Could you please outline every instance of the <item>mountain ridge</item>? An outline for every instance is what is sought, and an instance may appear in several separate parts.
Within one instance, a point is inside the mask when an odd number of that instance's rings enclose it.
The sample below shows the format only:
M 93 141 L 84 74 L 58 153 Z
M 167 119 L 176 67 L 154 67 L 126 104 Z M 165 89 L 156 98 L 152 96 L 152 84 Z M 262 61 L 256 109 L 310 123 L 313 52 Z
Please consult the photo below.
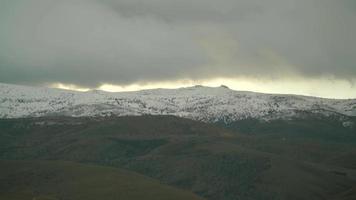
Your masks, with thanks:
M 15 118 L 32 117 L 55 116 L 70 116 L 74 117 L 91 116 L 109 116 L 113 115 L 122 116 L 153 115 L 172 115 L 207 122 L 213 122 L 222 121 L 229 122 L 238 120 L 251 118 L 264 120 L 299 117 L 306 114 L 316 114 L 322 116 L 326 116 L 337 115 L 344 118 L 356 116 L 356 99 L 330 99 L 306 96 L 286 94 L 268 94 L 245 91 L 238 91 L 232 90 L 225 86 L 215 87 L 197 86 L 174 89 L 154 89 L 129 92 L 118 92 L 114 93 L 102 91 L 93 91 L 81 92 L 50 88 L 23 86 L 0 83 L 0 118 Z

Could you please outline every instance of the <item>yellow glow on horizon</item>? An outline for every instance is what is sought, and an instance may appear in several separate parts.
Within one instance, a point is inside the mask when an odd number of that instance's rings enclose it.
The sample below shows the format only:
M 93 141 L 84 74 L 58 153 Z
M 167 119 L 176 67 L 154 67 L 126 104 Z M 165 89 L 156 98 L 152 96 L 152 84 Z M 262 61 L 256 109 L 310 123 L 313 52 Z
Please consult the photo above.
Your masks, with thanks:
M 181 79 L 181 81 L 163 82 L 155 82 L 139 84 L 122 85 L 104 84 L 97 89 L 109 92 L 119 92 L 132 91 L 136 91 L 143 90 L 160 88 L 169 89 L 174 89 L 184 87 L 188 87 L 196 85 L 194 81 L 186 80 L 182 81 Z
M 174 89 L 184 87 L 190 87 L 196 85 L 202 85 L 212 87 L 217 87 L 221 85 L 225 85 L 234 90 L 259 92 L 263 93 L 286 94 L 292 94 L 330 98 L 343 99 L 356 98 L 356 87 L 350 82 L 344 80 L 330 79 L 325 78 L 319 79 L 291 78 L 286 79 L 266 80 L 250 78 L 214 78 L 216 79 L 196 80 L 184 80 L 160 82 L 139 83 L 137 84 L 124 85 L 104 84 L 97 88 L 92 88 L 109 92 L 117 92 L 134 91 L 159 88 Z M 74 85 L 56 84 L 51 87 L 63 89 L 81 91 L 89 91 L 89 88 L 82 88 Z
M 91 90 L 90 88 L 82 88 L 77 86 L 73 84 L 66 84 L 60 83 L 57 83 L 50 85 L 50 87 L 55 88 L 67 90 L 77 91 L 84 92 Z

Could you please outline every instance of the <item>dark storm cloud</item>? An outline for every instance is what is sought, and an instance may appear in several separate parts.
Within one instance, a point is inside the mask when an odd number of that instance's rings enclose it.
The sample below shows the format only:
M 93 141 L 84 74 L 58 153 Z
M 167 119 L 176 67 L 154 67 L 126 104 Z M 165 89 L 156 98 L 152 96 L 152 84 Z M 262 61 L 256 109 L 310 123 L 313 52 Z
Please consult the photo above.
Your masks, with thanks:
M 12 1 L 0 0 L 0 82 L 39 84 L 56 82 L 69 83 L 89 87 L 94 87 L 102 83 L 125 84 L 146 81 L 174 80 L 183 78 L 200 79 L 219 77 L 247 76 L 265 78 L 296 75 L 310 77 L 334 76 L 339 79 L 351 80 L 356 78 L 356 14 L 356 4 L 351 0 L 223 0 L 181 0 L 177 1 L 157 0 L 66 0 L 59 1 L 49 0 L 16 0 Z

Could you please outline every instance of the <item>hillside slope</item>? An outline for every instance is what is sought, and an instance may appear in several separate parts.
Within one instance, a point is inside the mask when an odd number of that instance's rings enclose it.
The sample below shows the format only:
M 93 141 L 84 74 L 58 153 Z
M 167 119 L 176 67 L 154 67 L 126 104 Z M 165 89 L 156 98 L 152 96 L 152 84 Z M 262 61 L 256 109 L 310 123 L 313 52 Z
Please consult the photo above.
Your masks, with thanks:
M 311 123 L 310 118 L 303 121 L 273 122 L 254 124 L 252 129 L 245 133 L 240 133 L 232 129 L 227 129 L 213 125 L 172 116 L 132 116 L 128 117 L 92 118 L 73 118 L 69 117 L 10 119 L 0 119 L 0 159 L 13 160 L 65 160 L 127 169 L 161 181 L 165 184 L 191 191 L 200 196 L 210 200 L 234 200 L 238 199 L 253 200 L 295 199 L 302 200 L 345 199 L 352 200 L 355 192 L 353 187 L 356 183 L 356 137 L 355 130 L 340 126 L 333 126 L 332 121 L 321 120 Z M 328 129 L 329 123 L 334 129 Z
M 0 160 L 0 199 L 23 200 L 33 199 L 40 200 L 58 200 L 62 199 L 71 200 L 96 200 L 100 199 L 111 200 L 140 200 L 144 199 L 149 200 L 203 200 L 192 193 L 160 184 L 158 181 L 128 171 L 115 168 L 78 164 L 72 162 L 56 161 L 8 161 Z

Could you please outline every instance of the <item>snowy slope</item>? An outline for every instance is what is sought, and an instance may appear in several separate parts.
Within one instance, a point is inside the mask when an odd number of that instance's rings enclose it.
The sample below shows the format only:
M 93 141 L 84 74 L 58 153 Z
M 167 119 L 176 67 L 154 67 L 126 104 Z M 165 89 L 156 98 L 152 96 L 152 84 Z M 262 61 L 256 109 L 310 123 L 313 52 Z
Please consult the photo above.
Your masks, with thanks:
M 118 115 L 118 116 L 151 114 L 154 115 L 172 115 L 210 122 L 221 120 L 228 121 L 250 118 L 264 119 L 289 118 L 298 116 L 307 113 L 315 113 L 323 115 L 330 115 L 334 114 L 339 115 L 356 116 L 356 99 L 350 100 L 335 100 L 293 95 L 276 95 L 248 92 L 235 91 L 223 86 L 215 88 L 198 86 L 176 89 L 162 89 L 146 90 L 135 92 L 128 92 L 112 93 L 100 91 L 80 92 L 47 88 L 39 88 L 13 85 L 0 83 L 0 118 L 10 118 L 33 117 L 57 115 L 68 116 L 97 116 Z

